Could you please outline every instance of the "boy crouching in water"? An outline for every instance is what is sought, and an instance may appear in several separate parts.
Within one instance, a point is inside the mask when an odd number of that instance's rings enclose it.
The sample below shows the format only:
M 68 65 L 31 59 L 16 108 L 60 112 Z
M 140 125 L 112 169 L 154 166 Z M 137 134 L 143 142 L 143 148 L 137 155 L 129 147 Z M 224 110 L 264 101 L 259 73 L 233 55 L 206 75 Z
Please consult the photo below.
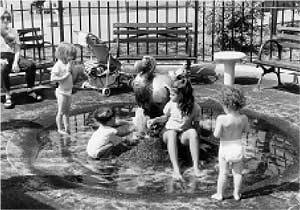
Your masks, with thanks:
M 128 148 L 121 143 L 127 139 L 121 138 L 129 135 L 135 130 L 135 126 L 131 123 L 123 121 L 116 122 L 115 113 L 113 109 L 106 107 L 98 109 L 94 112 L 94 118 L 96 122 L 99 127 L 92 135 L 88 143 L 87 148 L 87 152 L 90 157 L 95 159 L 108 158 L 112 156 L 117 155 L 116 153 L 125 152 Z
M 218 157 L 219 163 L 219 173 L 217 185 L 217 194 L 212 195 L 212 199 L 223 200 L 223 192 L 227 179 L 227 173 L 229 169 L 229 165 L 231 164 L 232 172 L 233 176 L 234 188 L 233 196 L 235 200 L 240 200 L 241 196 L 240 192 L 242 181 L 243 158 L 243 154 L 242 135 L 249 132 L 249 126 L 248 119 L 246 115 L 240 114 L 240 110 L 244 107 L 246 103 L 246 99 L 243 93 L 240 89 L 233 87 L 226 87 L 222 94 L 222 103 L 225 114 L 219 115 L 216 121 L 216 127 L 214 133 L 215 138 L 220 138 L 220 145 Z

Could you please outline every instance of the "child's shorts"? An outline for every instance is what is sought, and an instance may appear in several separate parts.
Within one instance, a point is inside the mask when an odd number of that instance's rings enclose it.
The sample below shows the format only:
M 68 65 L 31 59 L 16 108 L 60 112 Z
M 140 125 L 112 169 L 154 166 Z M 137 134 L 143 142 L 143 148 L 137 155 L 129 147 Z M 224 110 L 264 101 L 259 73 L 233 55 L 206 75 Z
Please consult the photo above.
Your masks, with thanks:
M 243 149 L 242 140 L 240 139 L 236 140 L 228 141 L 221 141 L 220 143 L 219 154 L 219 158 L 225 159 L 226 162 L 240 162 L 243 158 Z
M 166 129 L 165 127 L 161 130 L 159 138 L 160 137 L 162 140 L 163 138 L 164 133 L 165 133 L 170 130 L 172 129 Z M 177 135 L 177 141 L 180 141 L 182 135 L 185 130 L 183 131 L 176 131 Z

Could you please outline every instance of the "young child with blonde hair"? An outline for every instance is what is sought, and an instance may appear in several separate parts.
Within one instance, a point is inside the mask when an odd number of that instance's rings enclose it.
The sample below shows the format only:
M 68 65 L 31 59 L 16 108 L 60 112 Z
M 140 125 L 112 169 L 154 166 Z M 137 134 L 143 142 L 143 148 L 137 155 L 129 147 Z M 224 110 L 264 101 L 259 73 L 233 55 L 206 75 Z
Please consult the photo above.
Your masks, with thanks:
M 76 59 L 76 47 L 72 44 L 63 42 L 59 44 L 55 54 L 57 61 L 53 67 L 51 74 L 51 81 L 58 82 L 58 86 L 55 91 L 56 99 L 57 97 L 58 111 L 56 117 L 57 131 L 61 134 L 70 134 L 69 115 L 71 104 L 71 100 L 73 84 L 72 71 L 72 61 Z M 64 130 L 63 128 L 64 125 Z
M 231 164 L 234 186 L 234 190 L 233 195 L 235 200 L 241 200 L 241 195 L 240 191 L 242 182 L 242 173 L 243 165 L 242 167 L 243 151 L 242 139 L 243 133 L 249 133 L 249 126 L 248 119 L 246 115 L 240 113 L 240 111 L 246 104 L 246 99 L 241 89 L 234 87 L 227 87 L 222 93 L 222 103 L 225 114 L 222 114 L 217 117 L 216 123 L 216 127 L 214 131 L 214 135 L 216 138 L 220 138 L 220 144 L 218 157 L 219 163 L 219 173 L 217 185 L 217 194 L 212 195 L 212 199 L 223 200 L 223 192 L 227 179 L 227 174 Z

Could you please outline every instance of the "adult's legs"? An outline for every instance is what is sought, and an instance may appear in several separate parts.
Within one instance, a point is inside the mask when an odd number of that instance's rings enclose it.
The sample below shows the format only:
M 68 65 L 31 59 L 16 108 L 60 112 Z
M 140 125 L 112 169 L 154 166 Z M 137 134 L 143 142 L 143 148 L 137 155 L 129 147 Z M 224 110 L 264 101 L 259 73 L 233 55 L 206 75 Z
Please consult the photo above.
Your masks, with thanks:
M 19 60 L 19 64 L 20 70 L 25 72 L 26 74 L 25 78 L 27 83 L 27 87 L 30 89 L 34 87 L 35 78 L 36 72 L 36 66 L 34 62 L 30 60 L 28 60 L 20 56 Z
M 30 96 L 34 98 L 35 100 L 40 101 L 42 100 L 42 98 L 41 96 L 36 94 L 36 93 L 32 91 L 33 86 L 34 88 L 35 82 L 36 70 L 36 66 L 34 62 L 30 60 L 28 60 L 22 57 L 20 57 L 19 60 L 19 66 L 21 70 L 22 71 L 26 73 L 25 77 L 27 85 L 27 91 L 29 95 Z
M 181 136 L 181 143 L 184 144 L 189 144 L 189 148 L 190 150 L 193 163 L 194 172 L 197 177 L 201 176 L 201 172 L 199 169 L 199 141 L 197 131 L 193 128 L 192 128 L 183 132 Z
M 173 176 L 174 176 L 175 179 L 182 179 L 182 178 L 179 167 L 178 160 L 178 155 L 177 138 L 177 132 L 173 130 L 167 130 L 163 135 L 163 140 L 167 145 L 168 151 L 173 168 L 174 172 Z
M 11 73 L 13 60 L 14 58 L 14 54 L 12 53 L 5 52 L 1 52 L 1 59 L 6 60 L 5 65 L 3 62 L 3 66 L 1 63 L 1 86 L 3 90 L 5 93 L 5 107 L 8 108 L 12 107 L 11 97 L 10 88 L 10 81 L 9 74 Z

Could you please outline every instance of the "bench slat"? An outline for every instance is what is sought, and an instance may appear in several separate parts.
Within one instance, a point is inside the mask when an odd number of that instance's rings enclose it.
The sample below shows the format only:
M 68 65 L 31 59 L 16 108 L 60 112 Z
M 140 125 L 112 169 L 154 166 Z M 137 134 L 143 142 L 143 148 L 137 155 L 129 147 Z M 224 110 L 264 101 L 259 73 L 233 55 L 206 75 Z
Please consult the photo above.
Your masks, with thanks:
M 286 31 L 289 32 L 300 32 L 300 27 L 279 27 L 276 29 L 280 32 Z
M 167 56 L 153 55 L 149 55 L 152 56 L 157 60 L 195 60 L 196 58 L 197 57 L 192 57 L 187 55 L 185 56 L 180 55 L 176 56 L 177 55 L 173 56 Z M 117 58 L 120 60 L 138 60 L 142 59 L 143 55 L 139 56 L 121 56 Z
M 19 35 L 22 35 L 30 32 L 32 32 L 30 33 L 39 31 L 42 29 L 35 27 L 37 28 L 30 28 L 18 29 L 17 31 Z
M 283 48 L 299 49 L 300 49 L 300 43 L 295 43 L 297 42 L 292 43 L 294 42 L 281 41 L 280 44 Z
M 281 40 L 285 40 L 289 41 L 298 42 L 299 45 L 300 41 L 300 35 L 296 34 L 298 35 L 294 35 L 281 33 L 282 34 L 277 34 L 276 37 L 276 39 Z
M 118 39 L 119 43 L 137 42 L 166 42 L 166 41 L 170 42 L 174 42 L 178 41 L 176 42 L 188 41 L 188 38 L 182 38 L 176 37 L 172 38 L 168 37 L 161 38 L 153 37 L 142 38 L 136 37 L 131 37 L 127 39 Z
M 40 61 L 35 61 L 36 63 L 36 68 L 39 69 L 43 69 L 52 67 L 54 64 L 54 62 L 52 61 L 46 60 L 42 60 Z
M 175 28 L 188 27 L 192 27 L 192 23 L 114 23 L 113 26 L 115 28 L 149 28 Z
M 127 49 L 127 54 L 120 55 L 120 49 L 123 43 L 137 43 L 133 48 L 138 48 L 140 43 L 157 43 L 156 48 L 158 48 L 158 44 L 163 43 L 171 42 L 172 43 L 176 42 L 177 46 L 183 44 L 185 45 L 184 52 L 174 55 L 173 53 L 169 55 L 167 50 L 163 54 L 158 53 L 159 49 L 155 49 L 157 53 L 151 55 L 158 60 L 186 60 L 189 66 L 191 60 L 196 60 L 197 58 L 191 56 L 192 27 L 192 23 L 114 23 L 113 26 L 114 30 L 113 31 L 114 35 L 116 35 L 116 39 L 115 39 L 118 44 L 117 49 L 117 55 L 118 59 L 123 60 L 138 60 L 142 59 L 143 54 L 129 53 Z M 149 48 L 149 45 L 146 46 Z
M 128 29 L 130 30 L 113 30 L 114 34 L 118 35 L 126 35 L 143 34 L 169 34 L 184 35 L 188 34 L 192 32 L 191 30 L 171 29 L 167 30 L 150 30 L 152 29 L 146 30 L 134 30 Z
M 262 65 L 271 66 L 279 67 L 279 68 L 292 70 L 297 71 L 299 71 L 300 73 L 300 63 L 293 63 L 285 61 L 273 60 L 253 60 L 253 63 Z
M 21 42 L 34 41 L 38 41 L 43 40 L 43 35 L 39 35 L 35 36 L 26 36 L 22 37 L 21 35 L 20 40 Z
M 36 65 L 36 69 L 41 71 L 40 72 L 40 85 L 42 82 L 43 72 L 47 73 L 49 68 L 53 67 L 54 63 L 53 59 L 49 60 L 43 58 L 45 58 L 43 53 L 45 53 L 43 49 L 46 48 L 54 46 L 49 42 L 44 42 L 44 37 L 41 31 L 41 28 L 36 28 L 32 27 L 34 28 L 26 28 L 17 30 L 20 38 L 20 46 L 23 51 L 26 58 L 34 61 Z M 30 53 L 26 54 L 27 50 L 32 50 L 33 48 L 33 54 Z M 29 55 L 31 56 L 26 56 Z

